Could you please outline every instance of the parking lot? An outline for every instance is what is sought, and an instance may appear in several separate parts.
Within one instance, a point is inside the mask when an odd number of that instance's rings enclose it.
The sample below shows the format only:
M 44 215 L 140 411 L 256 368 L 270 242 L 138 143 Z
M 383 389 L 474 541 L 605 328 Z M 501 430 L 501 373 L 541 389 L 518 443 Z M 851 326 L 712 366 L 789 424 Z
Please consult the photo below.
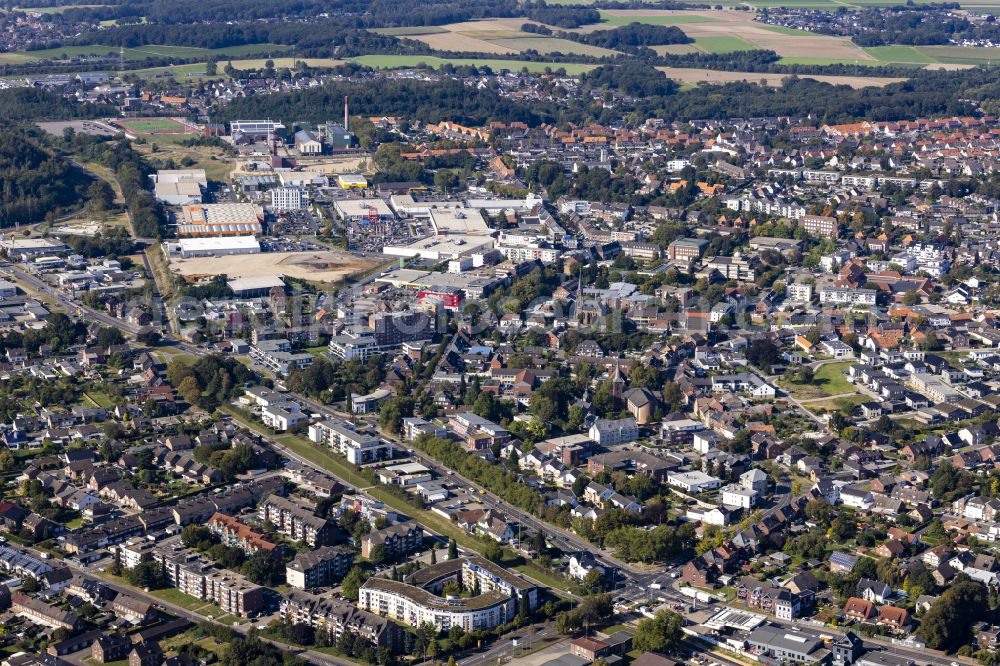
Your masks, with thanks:
M 298 210 L 289 210 L 276 213 L 274 221 L 270 225 L 270 231 L 273 235 L 282 237 L 306 235 L 315 235 L 323 230 L 324 224 L 311 210 L 303 208 Z

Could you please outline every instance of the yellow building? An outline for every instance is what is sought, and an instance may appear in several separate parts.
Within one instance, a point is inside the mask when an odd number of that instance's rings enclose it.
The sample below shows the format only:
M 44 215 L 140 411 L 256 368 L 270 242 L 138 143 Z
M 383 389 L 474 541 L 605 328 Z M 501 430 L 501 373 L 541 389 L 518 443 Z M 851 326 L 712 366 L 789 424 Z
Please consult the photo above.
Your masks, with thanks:
M 342 189 L 364 189 L 368 187 L 368 182 L 366 178 L 359 174 L 339 174 L 337 177 L 337 182 Z

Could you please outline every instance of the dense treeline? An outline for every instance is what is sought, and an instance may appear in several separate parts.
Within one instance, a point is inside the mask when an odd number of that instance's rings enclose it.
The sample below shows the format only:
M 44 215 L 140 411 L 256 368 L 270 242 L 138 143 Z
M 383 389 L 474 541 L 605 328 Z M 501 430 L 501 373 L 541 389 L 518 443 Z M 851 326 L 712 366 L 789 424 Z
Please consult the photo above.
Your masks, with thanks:
M 77 45 L 96 44 L 130 47 L 157 45 L 188 46 L 212 49 L 254 44 L 264 45 L 268 44 L 295 45 L 297 55 L 318 57 L 332 55 L 356 55 L 375 52 L 430 53 L 429 47 L 412 39 L 404 42 L 394 37 L 379 34 L 351 26 L 343 18 L 319 21 L 292 23 L 257 23 L 247 22 L 200 25 L 196 31 L 183 24 L 144 24 L 119 26 L 85 34 L 65 43 Z M 63 44 L 40 44 L 37 48 L 57 48 Z
M 208 411 L 212 411 L 242 391 L 243 385 L 254 380 L 254 374 L 239 361 L 216 354 L 200 358 L 191 365 L 180 361 L 173 361 L 168 365 L 167 375 L 171 384 L 185 400 Z
M 149 182 L 148 175 L 155 171 L 141 153 L 133 149 L 132 144 L 123 138 L 115 139 L 90 135 L 77 134 L 71 138 L 70 149 L 80 154 L 88 160 L 97 162 L 111 169 L 115 174 L 120 185 L 136 234 L 142 238 L 153 238 L 162 236 L 166 221 L 166 214 L 164 208 L 146 188 Z
M 653 25 L 635 22 L 608 30 L 600 30 L 589 33 L 563 33 L 559 36 L 595 46 L 612 49 L 620 49 L 627 47 L 693 43 L 694 41 L 679 28 L 672 26 Z
M 507 470 L 502 466 L 491 463 L 477 456 L 471 456 L 458 444 L 453 441 L 428 435 L 421 435 L 414 443 L 415 447 L 439 461 L 449 468 L 483 486 L 504 500 L 526 511 L 536 512 L 542 504 L 541 493 L 519 482 L 517 474 Z
M 549 6 L 544 2 L 526 3 L 521 14 L 535 21 L 546 24 L 570 29 L 599 22 L 601 18 L 600 13 L 592 7 L 576 6 Z
M 473 125 L 482 124 L 490 120 L 519 121 L 533 125 L 556 119 L 555 105 L 538 104 L 528 105 L 500 97 L 494 90 L 470 88 L 459 81 L 422 82 L 409 80 L 382 80 L 362 83 L 335 81 L 314 89 L 296 91 L 282 95 L 254 96 L 235 100 L 214 115 L 214 120 L 221 122 L 239 118 L 264 117 L 287 121 L 322 122 L 342 116 L 344 95 L 350 96 L 352 112 L 361 115 L 392 115 L 419 119 L 431 123 L 447 120 Z
M 770 88 L 743 82 L 698 87 L 672 96 L 643 99 L 638 102 L 633 112 L 635 118 L 659 117 L 668 120 L 770 116 L 781 115 L 804 116 L 812 114 L 821 122 L 842 122 L 860 119 L 876 121 L 945 115 L 966 115 L 974 112 L 974 105 L 966 100 L 970 97 L 987 100 L 994 99 L 1000 85 L 992 71 L 986 68 L 959 72 L 923 72 L 910 80 L 877 88 L 852 89 L 846 86 L 835 86 L 810 79 L 786 78 L 780 87 Z
M 29 134 L 13 129 L 0 130 L 0 228 L 12 227 L 16 224 L 31 224 L 41 222 L 79 204 L 90 182 L 90 178 L 67 160 L 46 150 Z
M 29 88 L 15 88 L 3 91 L 0 95 L 0 121 L 21 122 L 28 120 L 62 119 L 107 117 L 115 115 L 116 110 L 112 105 L 90 104 L 82 104 L 74 100 L 41 89 Z
M 673 94 L 678 88 L 677 83 L 668 78 L 665 73 L 648 64 L 639 62 L 624 62 L 612 64 L 603 65 L 581 76 L 581 83 L 590 86 L 617 90 L 624 94 L 639 97 L 665 96 Z

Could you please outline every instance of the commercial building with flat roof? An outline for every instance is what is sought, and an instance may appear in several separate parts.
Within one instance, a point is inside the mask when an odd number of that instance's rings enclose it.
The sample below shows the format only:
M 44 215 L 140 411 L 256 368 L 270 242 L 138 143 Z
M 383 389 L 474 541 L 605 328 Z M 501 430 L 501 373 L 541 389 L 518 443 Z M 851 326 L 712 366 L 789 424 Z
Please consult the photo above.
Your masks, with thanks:
M 280 123 L 267 120 L 238 120 L 230 122 L 230 134 L 235 137 L 238 134 L 254 138 L 266 138 L 276 131 L 279 132 L 285 129 L 284 125 Z
M 177 235 L 184 237 L 231 236 L 258 235 L 262 233 L 263 210 L 255 204 L 241 203 L 224 203 L 220 204 L 197 204 L 186 206 L 182 209 L 182 220 L 177 226 Z
M 252 236 L 218 236 L 216 237 L 192 238 L 185 238 L 174 241 L 167 242 L 168 255 L 178 255 L 182 258 L 186 258 L 210 256 L 224 256 L 254 254 L 261 253 L 260 243 Z
M 272 289 L 277 288 L 283 289 L 285 284 L 281 276 L 277 275 L 269 275 L 267 276 L 261 276 L 238 278 L 228 281 L 228 285 L 236 297 L 247 298 L 255 298 L 269 295 Z

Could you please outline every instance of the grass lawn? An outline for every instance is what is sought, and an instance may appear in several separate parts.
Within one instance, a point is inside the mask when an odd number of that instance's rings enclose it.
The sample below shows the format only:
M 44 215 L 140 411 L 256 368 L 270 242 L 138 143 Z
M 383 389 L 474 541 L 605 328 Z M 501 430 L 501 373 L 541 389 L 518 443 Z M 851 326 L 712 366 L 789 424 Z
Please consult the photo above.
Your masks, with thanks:
M 814 372 L 814 383 L 821 387 L 824 392 L 828 395 L 835 395 L 856 392 L 856 388 L 846 379 L 844 372 L 854 363 L 851 361 L 829 363 L 822 366 Z
M 725 53 L 741 51 L 751 51 L 760 48 L 750 42 L 737 36 L 718 36 L 716 37 L 700 37 L 695 40 L 695 46 L 706 53 Z
M 553 71 L 564 69 L 569 76 L 579 74 L 595 69 L 596 65 L 585 64 L 534 62 L 511 60 L 482 58 L 444 58 L 436 56 L 394 55 L 366 55 L 352 58 L 350 60 L 362 65 L 380 69 L 388 69 L 414 67 L 423 64 L 433 67 L 438 67 L 444 64 L 463 65 L 487 66 L 494 70 L 506 69 L 512 71 L 521 71 L 524 67 L 530 72 L 540 73 L 549 69 Z
M 129 662 L 127 658 L 123 660 L 119 660 L 106 662 L 103 662 L 103 666 L 128 666 Z M 88 664 L 91 664 L 97 666 L 102 663 L 99 662 L 92 657 L 83 657 L 83 661 Z
M 86 399 L 96 407 L 101 407 L 107 409 L 113 408 L 115 406 L 113 401 L 106 393 L 97 391 L 88 391 L 83 394 L 85 399 Z
M 804 406 L 810 411 L 814 413 L 839 411 L 843 409 L 848 411 L 861 404 L 872 401 L 871 397 L 861 394 L 846 396 L 833 399 L 804 403 Z
M 556 576 L 542 567 L 529 560 L 522 564 L 514 566 L 513 568 L 526 575 L 551 588 L 560 589 L 565 591 L 569 591 L 569 582 Z
M 206 607 L 206 601 L 195 598 L 176 589 L 169 589 L 151 590 L 149 594 L 168 603 L 193 611 Z
M 234 166 L 232 162 L 220 155 L 218 149 L 206 146 L 185 146 L 162 141 L 170 138 L 169 135 L 154 136 L 147 144 L 138 144 L 133 147 L 147 156 L 152 153 L 152 144 L 156 143 L 158 152 L 155 157 L 159 159 L 172 159 L 178 163 L 187 158 L 193 159 L 194 163 L 190 168 L 199 169 L 204 169 L 209 180 L 220 182 L 228 182 Z M 179 135 L 183 138 L 191 138 L 191 135 Z

